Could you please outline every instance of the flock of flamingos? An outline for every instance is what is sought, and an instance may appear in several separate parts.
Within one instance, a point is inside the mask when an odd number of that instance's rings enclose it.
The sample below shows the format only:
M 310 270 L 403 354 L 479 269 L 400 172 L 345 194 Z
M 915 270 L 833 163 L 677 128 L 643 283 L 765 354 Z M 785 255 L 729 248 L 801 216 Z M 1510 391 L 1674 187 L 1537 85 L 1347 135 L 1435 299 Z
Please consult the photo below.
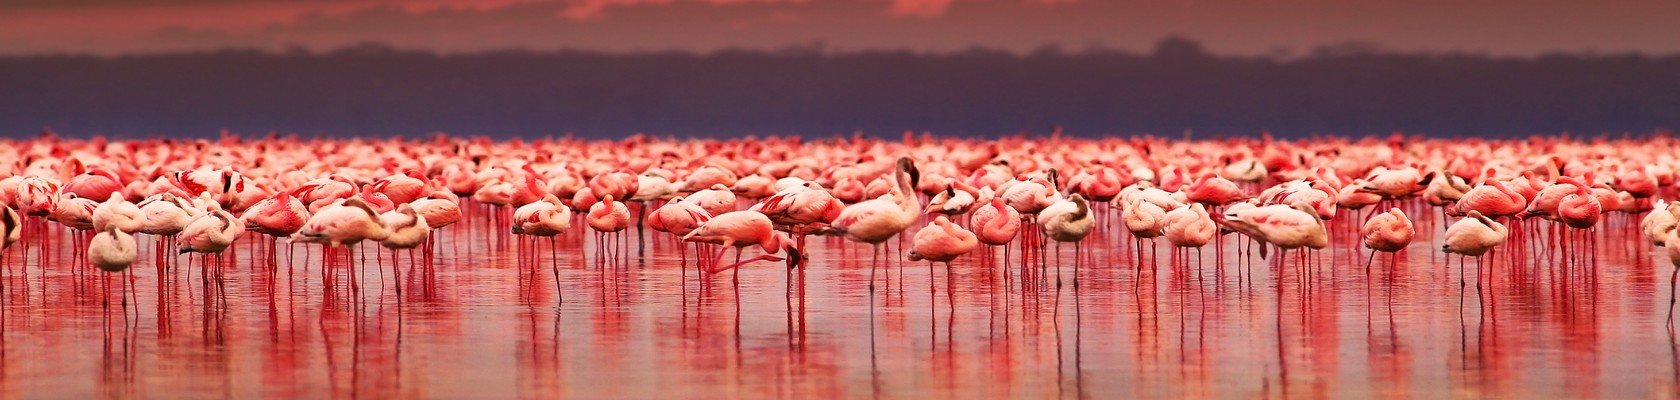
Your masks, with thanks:
M 1601 229 L 1634 229 L 1680 264 L 1680 208 L 1661 199 L 1676 195 L 1677 143 L 1663 135 L 1636 139 L 1536 137 L 1509 140 L 1390 138 L 1277 140 L 1266 137 L 1213 139 L 1013 137 L 980 140 L 906 136 L 900 141 L 856 137 L 809 141 L 794 137 L 727 140 L 631 138 L 618 141 L 563 139 L 496 141 L 481 138 L 371 139 L 306 139 L 282 137 L 120 141 L 55 137 L 0 141 L 0 194 L 4 266 L 27 261 L 30 251 L 9 251 L 14 243 L 69 234 L 80 258 L 50 266 L 91 273 L 90 266 L 121 278 L 124 292 L 134 279 L 125 273 L 147 252 L 160 272 L 190 252 L 204 281 L 221 280 L 226 272 L 269 273 L 290 265 L 273 259 L 278 243 L 323 245 L 322 255 L 354 285 L 369 251 L 429 264 L 439 228 L 476 218 L 532 247 L 556 240 L 568 231 L 593 231 L 598 258 L 627 260 L 631 247 L 624 235 L 675 242 L 698 279 L 767 261 L 792 273 L 813 265 L 804 244 L 814 235 L 867 244 L 875 251 L 870 274 L 904 260 L 946 264 L 966 255 L 996 266 L 1018 261 L 1022 275 L 1072 269 L 1076 288 L 1083 241 L 1095 230 L 1125 229 L 1121 244 L 1138 253 L 1132 271 L 1153 270 L 1160 241 L 1202 273 L 1202 248 L 1265 257 L 1279 273 L 1314 274 L 1314 255 L 1337 235 L 1356 235 L 1367 250 L 1366 270 L 1379 253 L 1403 252 L 1418 234 L 1440 235 L 1442 253 L 1459 255 L 1460 287 L 1464 287 L 1465 258 L 1475 258 L 1477 290 L 1497 276 L 1482 272 L 1482 259 L 1494 251 L 1537 268 L 1563 269 L 1589 277 L 1597 268 L 1589 253 Z M 241 240 L 270 250 L 266 269 L 225 264 L 218 258 Z M 1050 245 L 1076 247 L 1072 265 L 1044 252 Z M 36 264 L 49 268 L 43 249 Z

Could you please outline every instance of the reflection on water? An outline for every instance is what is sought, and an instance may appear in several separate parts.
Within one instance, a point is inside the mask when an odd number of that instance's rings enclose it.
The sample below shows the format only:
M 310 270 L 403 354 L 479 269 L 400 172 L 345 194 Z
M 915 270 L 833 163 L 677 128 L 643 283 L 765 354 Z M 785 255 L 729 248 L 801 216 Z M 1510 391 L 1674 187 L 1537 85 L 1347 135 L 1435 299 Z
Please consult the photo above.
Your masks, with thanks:
M 423 256 L 400 253 L 401 268 L 392 271 L 393 255 L 370 247 L 335 253 L 325 265 L 320 248 L 280 244 L 271 252 L 264 237 L 248 236 L 223 260 L 221 280 L 202 274 L 199 259 L 180 256 L 161 276 L 151 261 L 133 269 L 130 312 L 122 312 L 121 279 L 110 280 L 109 307 L 102 300 L 106 275 L 74 269 L 72 235 L 56 227 L 30 226 L 32 238 L 6 252 L 0 389 L 7 397 L 124 397 L 143 394 L 202 397 L 581 397 L 590 398 L 723 397 L 1266 397 L 1355 398 L 1420 396 L 1674 398 L 1679 377 L 1673 337 L 1665 327 L 1670 266 L 1637 237 L 1637 219 L 1618 215 L 1587 240 L 1554 241 L 1550 226 L 1528 222 L 1510 245 L 1485 259 L 1484 289 L 1477 291 L 1474 259 L 1465 264 L 1469 285 L 1460 289 L 1459 260 L 1439 255 L 1440 221 L 1422 221 L 1419 242 L 1392 260 L 1380 255 L 1368 274 L 1349 219 L 1332 223 L 1336 244 L 1317 254 L 1290 253 L 1281 272 L 1233 238 L 1200 254 L 1140 246 L 1124 235 L 1090 237 L 1076 256 L 1072 245 L 1028 256 L 1035 266 L 1023 268 L 1020 247 L 965 258 L 952 267 L 894 261 L 870 294 L 870 247 L 813 238 L 811 263 L 790 298 L 781 264 L 759 264 L 740 272 L 738 290 L 726 274 L 699 285 L 669 236 L 653 236 L 642 258 L 632 235 L 619 248 L 627 260 L 614 264 L 595 256 L 595 235 L 585 232 L 533 243 L 507 237 L 480 217 L 440 232 L 430 267 Z M 344 260 L 365 260 L 353 281 Z

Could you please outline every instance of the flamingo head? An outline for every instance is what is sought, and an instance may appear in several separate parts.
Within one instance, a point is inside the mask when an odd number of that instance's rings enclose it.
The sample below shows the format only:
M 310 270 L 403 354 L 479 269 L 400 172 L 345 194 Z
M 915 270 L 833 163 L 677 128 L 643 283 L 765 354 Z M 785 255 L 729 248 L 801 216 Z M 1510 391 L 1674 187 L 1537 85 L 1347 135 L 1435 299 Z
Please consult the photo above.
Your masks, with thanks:
M 785 232 L 774 231 L 771 236 L 771 239 L 766 242 L 763 249 L 769 254 L 778 250 L 785 252 L 788 255 L 782 260 L 786 262 L 787 268 L 791 270 L 799 267 L 804 257 L 793 240 Z
M 920 173 L 913 161 L 913 160 L 908 157 L 899 157 L 896 162 L 898 170 L 908 175 L 911 187 L 919 186 L 920 177 Z
M 1418 181 L 1416 185 L 1419 187 L 1424 187 L 1429 185 L 1437 176 L 1437 172 L 1432 171 L 1424 174 L 1420 181 Z

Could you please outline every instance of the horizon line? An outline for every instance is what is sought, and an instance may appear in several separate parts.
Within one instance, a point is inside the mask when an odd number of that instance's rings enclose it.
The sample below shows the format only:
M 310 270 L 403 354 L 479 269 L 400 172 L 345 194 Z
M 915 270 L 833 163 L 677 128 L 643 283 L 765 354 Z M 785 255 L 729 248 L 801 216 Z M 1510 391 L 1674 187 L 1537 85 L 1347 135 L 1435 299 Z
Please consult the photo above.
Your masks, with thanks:
M 1405 50 L 1390 48 L 1379 43 L 1355 40 L 1312 46 L 1302 50 L 1280 47 L 1283 51 L 1262 54 L 1210 51 L 1203 46 L 1203 42 L 1180 35 L 1168 35 L 1156 41 L 1153 48 L 1142 51 L 1097 45 L 1075 46 L 1047 43 L 1027 51 L 977 44 L 959 49 L 869 48 L 850 49 L 832 47 L 821 41 L 772 47 L 731 46 L 710 49 L 639 49 L 619 50 L 580 48 L 543 49 L 520 47 L 509 47 L 454 51 L 402 46 L 382 41 L 365 41 L 339 46 L 312 46 L 292 44 L 269 48 L 253 46 L 102 53 L 72 50 L 0 52 L 0 59 L 51 58 L 76 58 L 115 59 L 176 56 L 250 54 L 273 56 L 322 56 L 380 54 L 423 55 L 438 57 L 465 57 L 491 55 L 673 56 L 678 55 L 703 57 L 744 54 L 763 55 L 817 55 L 831 57 L 874 55 L 908 55 L 924 57 L 999 55 L 1021 59 L 1045 56 L 1073 56 L 1116 55 L 1151 57 L 1163 55 L 1198 55 L 1212 58 L 1286 61 L 1355 56 L 1442 57 L 1477 58 L 1495 60 L 1535 60 L 1559 57 L 1614 58 L 1632 57 L 1660 59 L 1680 57 L 1680 52 L 1612 51 L 1559 49 L 1530 54 L 1502 54 L 1484 50 Z

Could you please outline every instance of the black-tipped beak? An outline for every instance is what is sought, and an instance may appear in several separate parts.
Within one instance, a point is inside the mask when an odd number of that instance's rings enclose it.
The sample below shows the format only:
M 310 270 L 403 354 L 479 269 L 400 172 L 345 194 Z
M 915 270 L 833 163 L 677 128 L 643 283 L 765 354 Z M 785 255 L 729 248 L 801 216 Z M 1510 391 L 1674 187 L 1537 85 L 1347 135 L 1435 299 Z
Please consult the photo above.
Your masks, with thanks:
M 788 269 L 796 269 L 803 263 L 804 255 L 800 253 L 798 249 L 792 246 L 784 247 L 784 250 L 788 255 L 785 260 L 787 264 Z

